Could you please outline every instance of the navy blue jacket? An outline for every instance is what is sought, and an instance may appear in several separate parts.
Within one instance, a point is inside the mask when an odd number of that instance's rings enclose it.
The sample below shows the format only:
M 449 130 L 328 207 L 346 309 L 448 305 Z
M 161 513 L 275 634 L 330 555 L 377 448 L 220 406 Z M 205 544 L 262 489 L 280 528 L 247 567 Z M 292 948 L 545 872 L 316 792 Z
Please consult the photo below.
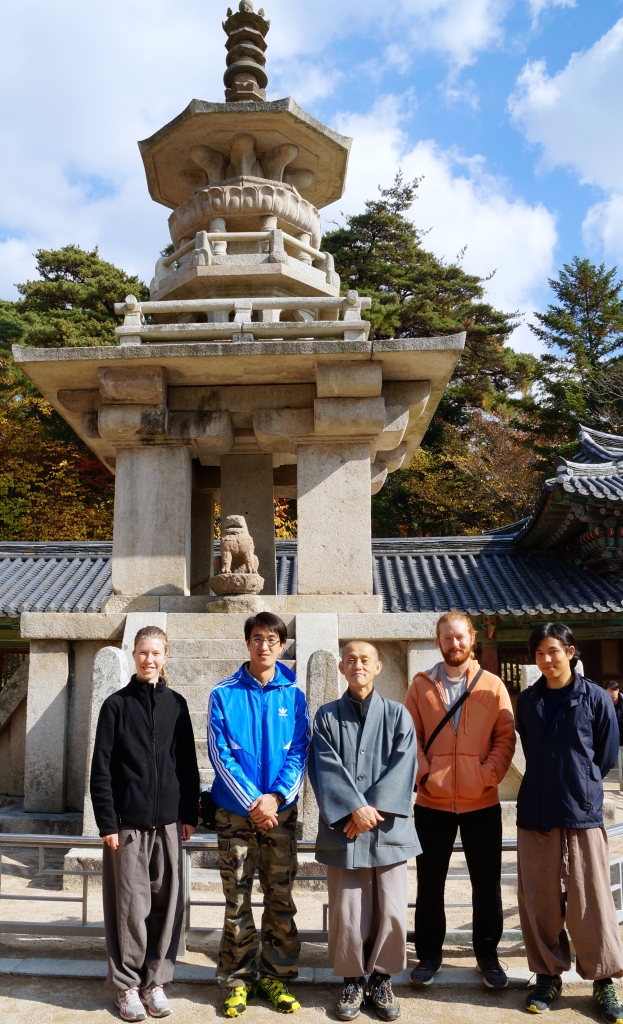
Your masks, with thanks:
M 619 732 L 619 745 L 623 747 L 623 696 L 621 693 L 617 702 L 614 706 L 618 724 Z
M 553 828 L 590 828 L 603 826 L 603 779 L 617 761 L 619 741 L 619 732 L 613 703 L 608 694 L 598 685 L 575 672 L 573 681 L 568 687 L 568 693 L 546 731 L 543 715 L 543 698 L 546 682 L 543 676 L 533 685 L 519 695 L 516 712 L 516 723 L 526 760 L 526 770 L 517 799 L 517 826 L 529 830 L 548 831 Z

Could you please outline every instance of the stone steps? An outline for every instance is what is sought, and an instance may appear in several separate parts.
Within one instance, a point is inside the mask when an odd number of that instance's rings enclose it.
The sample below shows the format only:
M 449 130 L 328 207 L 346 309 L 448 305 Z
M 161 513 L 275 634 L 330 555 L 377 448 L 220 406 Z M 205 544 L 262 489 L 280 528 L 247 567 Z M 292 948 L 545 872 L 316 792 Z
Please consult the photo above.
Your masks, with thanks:
M 207 744 L 207 713 L 210 692 L 218 683 L 234 674 L 249 656 L 244 640 L 240 638 L 242 627 L 236 637 L 190 638 L 170 637 L 170 657 L 167 663 L 167 672 L 171 686 L 187 700 L 193 728 L 202 789 L 211 786 L 214 775 L 208 755 Z M 282 663 L 294 670 L 295 641 L 289 638 L 284 649 Z M 241 617 L 240 627 L 244 625 L 245 618 Z
M 210 661 L 217 660 L 236 660 L 239 665 L 248 660 L 249 655 L 244 639 L 176 639 L 169 642 L 170 659 L 205 659 Z M 295 650 L 295 640 L 288 639 L 283 651 L 281 660 L 294 658 Z
M 62 814 L 47 814 L 40 812 L 25 812 L 23 808 L 23 798 L 16 798 L 12 802 L 0 807 L 0 834 L 59 835 L 81 835 L 83 814 L 75 812 L 66 812 Z
M 195 658 L 170 658 L 166 667 L 171 686 L 180 691 L 184 696 L 184 686 L 203 686 L 207 692 L 220 682 L 234 674 L 240 668 L 241 660 L 234 660 Z M 285 659 L 281 663 L 294 670 L 295 661 Z

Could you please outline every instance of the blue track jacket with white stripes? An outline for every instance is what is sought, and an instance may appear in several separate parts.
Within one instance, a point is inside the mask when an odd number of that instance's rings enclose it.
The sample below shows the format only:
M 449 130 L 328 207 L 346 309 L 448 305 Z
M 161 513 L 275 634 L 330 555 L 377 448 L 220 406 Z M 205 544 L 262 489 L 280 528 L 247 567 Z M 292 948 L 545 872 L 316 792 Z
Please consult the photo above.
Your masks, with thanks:
M 297 687 L 295 674 L 286 666 L 277 661 L 273 680 L 263 686 L 249 674 L 245 664 L 231 677 L 217 684 L 210 696 L 208 712 L 208 753 L 216 775 L 211 792 L 215 804 L 243 816 L 248 816 L 250 804 L 264 793 L 279 792 L 285 797 L 281 809 L 296 803 L 305 776 L 311 733 L 307 703 L 303 692 Z

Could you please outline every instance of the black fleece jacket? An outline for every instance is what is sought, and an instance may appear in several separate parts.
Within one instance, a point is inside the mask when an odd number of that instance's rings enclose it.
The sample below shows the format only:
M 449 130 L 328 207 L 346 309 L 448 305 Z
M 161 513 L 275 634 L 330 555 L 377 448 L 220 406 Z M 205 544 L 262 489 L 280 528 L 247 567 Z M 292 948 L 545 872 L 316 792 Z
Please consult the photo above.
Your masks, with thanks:
M 134 677 L 127 686 L 108 697 L 100 711 L 92 760 L 90 790 L 96 821 L 101 836 L 117 833 L 122 826 L 144 830 L 179 821 L 196 827 L 198 819 L 199 778 L 192 725 L 185 699 L 178 693 L 168 688 L 161 678 L 155 687 Z

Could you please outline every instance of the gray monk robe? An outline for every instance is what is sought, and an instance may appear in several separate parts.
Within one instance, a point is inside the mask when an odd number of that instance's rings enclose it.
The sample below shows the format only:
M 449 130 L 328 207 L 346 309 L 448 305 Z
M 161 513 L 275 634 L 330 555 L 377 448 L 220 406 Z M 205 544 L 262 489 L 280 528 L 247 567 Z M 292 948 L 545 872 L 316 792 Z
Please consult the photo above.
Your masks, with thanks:
M 406 967 L 407 889 L 407 860 L 421 852 L 411 812 L 416 766 L 416 740 L 411 717 L 402 705 L 379 696 L 373 692 L 363 727 L 348 691 L 338 700 L 322 706 L 316 714 L 308 772 L 320 811 L 316 851 L 316 860 L 327 865 L 329 900 L 329 956 L 336 976 L 359 977 L 373 971 L 383 974 L 398 974 Z M 351 812 L 365 805 L 374 806 L 385 819 L 379 825 L 349 841 L 343 830 Z

